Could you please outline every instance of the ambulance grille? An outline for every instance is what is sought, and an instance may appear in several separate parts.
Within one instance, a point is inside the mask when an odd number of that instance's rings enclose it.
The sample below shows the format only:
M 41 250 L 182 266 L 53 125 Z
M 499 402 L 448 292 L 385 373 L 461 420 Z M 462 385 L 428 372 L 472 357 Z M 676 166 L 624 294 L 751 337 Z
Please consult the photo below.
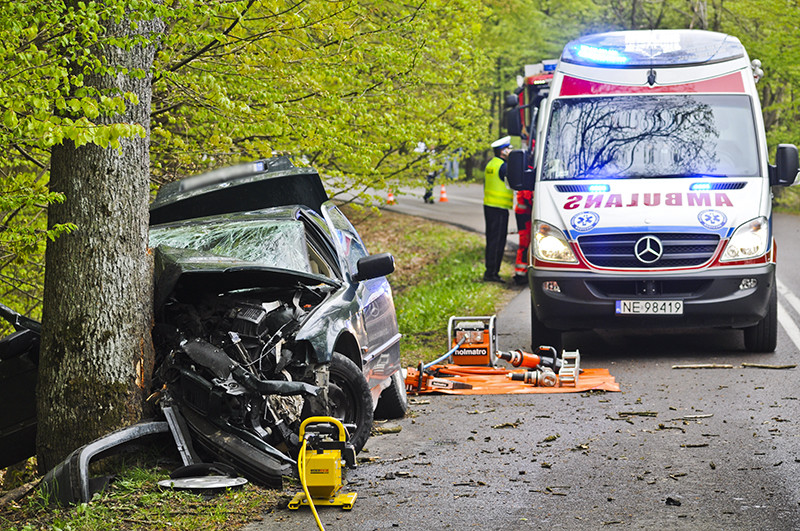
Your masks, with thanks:
M 590 264 L 597 267 L 643 269 L 654 269 L 692 267 L 704 264 L 712 258 L 719 244 L 719 236 L 715 234 L 701 233 L 632 233 L 624 234 L 588 235 L 578 237 L 577 241 L 583 255 Z M 646 236 L 655 236 L 660 240 L 663 247 L 663 253 L 660 258 L 650 263 L 641 262 L 635 255 L 636 242 Z

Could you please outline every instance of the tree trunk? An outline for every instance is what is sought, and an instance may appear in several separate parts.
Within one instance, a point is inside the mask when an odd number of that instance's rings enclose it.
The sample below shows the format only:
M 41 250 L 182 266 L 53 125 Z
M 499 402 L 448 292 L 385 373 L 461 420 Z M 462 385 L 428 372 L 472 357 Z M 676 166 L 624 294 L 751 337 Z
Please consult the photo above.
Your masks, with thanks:
M 103 89 L 137 94 L 139 105 L 127 104 L 126 114 L 98 119 L 103 123 L 136 123 L 145 127 L 146 138 L 121 139 L 121 149 L 104 149 L 92 144 L 79 147 L 69 141 L 52 149 L 50 187 L 66 195 L 66 202 L 49 207 L 49 224 L 72 222 L 79 227 L 73 233 L 57 239 L 47 245 L 42 339 L 37 397 L 38 419 L 37 452 L 40 471 L 50 470 L 75 449 L 115 429 L 140 420 L 153 366 L 152 328 L 152 289 L 151 258 L 148 254 L 149 149 L 149 118 L 152 87 L 150 75 L 140 78 L 121 74 L 113 76 L 92 76 L 86 84 Z M 135 46 L 127 50 L 104 45 L 97 53 L 113 66 L 150 72 L 154 58 L 154 46 Z M 105 25 L 109 37 L 163 32 L 161 21 L 140 22 L 134 31 L 125 19 Z

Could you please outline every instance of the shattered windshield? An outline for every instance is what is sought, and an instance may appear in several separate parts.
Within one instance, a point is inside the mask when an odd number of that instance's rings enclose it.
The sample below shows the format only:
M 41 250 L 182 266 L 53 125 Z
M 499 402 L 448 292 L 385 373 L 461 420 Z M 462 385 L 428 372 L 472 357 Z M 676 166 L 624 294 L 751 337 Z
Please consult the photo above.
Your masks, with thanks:
M 559 99 L 554 102 L 545 146 L 541 180 L 594 179 L 711 176 L 759 176 L 759 167 L 752 104 L 747 95 L 673 95 L 621 96 Z
M 237 221 L 225 220 L 211 223 L 195 223 L 153 228 L 150 232 L 150 247 L 156 247 L 160 245 L 184 249 L 192 249 L 226 261 L 232 260 L 253 263 L 262 266 L 311 273 L 307 252 L 304 227 L 301 221 L 287 220 L 257 220 Z

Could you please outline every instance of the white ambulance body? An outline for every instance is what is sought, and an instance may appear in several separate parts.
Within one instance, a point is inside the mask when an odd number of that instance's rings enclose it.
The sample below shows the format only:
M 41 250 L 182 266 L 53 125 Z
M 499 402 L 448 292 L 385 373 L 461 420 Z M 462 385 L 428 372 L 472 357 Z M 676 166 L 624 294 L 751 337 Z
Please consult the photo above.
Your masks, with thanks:
M 548 97 L 540 104 L 533 155 L 518 150 L 508 159 L 509 180 L 515 188 L 534 186 L 531 250 L 528 271 L 532 300 L 532 344 L 560 347 L 563 330 L 721 327 L 743 329 L 746 350 L 765 352 L 775 350 L 777 334 L 776 249 L 772 231 L 771 186 L 794 184 L 799 161 L 795 145 L 779 145 L 775 166 L 769 165 L 765 132 L 754 77 L 761 74 L 734 36 L 695 30 L 654 30 L 604 33 L 580 38 L 566 46 L 553 76 Z

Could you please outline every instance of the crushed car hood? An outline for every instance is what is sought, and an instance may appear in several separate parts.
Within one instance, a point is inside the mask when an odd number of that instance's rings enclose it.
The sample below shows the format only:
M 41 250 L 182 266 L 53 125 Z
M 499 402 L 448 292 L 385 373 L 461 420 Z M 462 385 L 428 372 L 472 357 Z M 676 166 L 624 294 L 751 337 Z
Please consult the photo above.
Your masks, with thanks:
M 233 290 L 267 286 L 304 284 L 309 286 L 323 284 L 338 288 L 340 283 L 322 275 L 269 267 L 249 262 L 207 254 L 190 249 L 182 249 L 161 245 L 155 248 L 155 309 L 163 306 L 170 294 L 177 289 L 197 291 L 201 290 L 206 291 L 211 287 L 220 293 Z

